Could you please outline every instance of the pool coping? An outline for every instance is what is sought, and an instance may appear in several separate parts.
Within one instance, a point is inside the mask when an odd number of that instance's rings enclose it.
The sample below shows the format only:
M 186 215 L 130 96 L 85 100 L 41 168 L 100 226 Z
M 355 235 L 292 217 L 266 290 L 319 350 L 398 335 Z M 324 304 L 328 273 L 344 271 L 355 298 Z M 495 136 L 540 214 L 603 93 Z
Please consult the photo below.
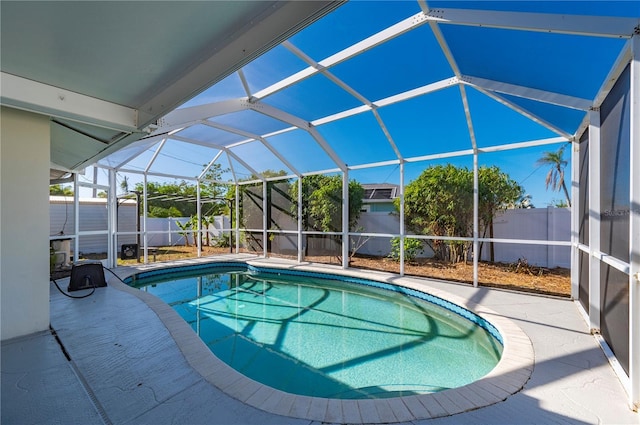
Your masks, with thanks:
M 109 275 L 108 282 L 110 286 L 133 295 L 147 304 L 165 326 L 190 366 L 208 382 L 235 399 L 267 412 L 288 417 L 334 423 L 364 423 L 377 424 L 429 419 L 459 414 L 501 402 L 522 389 L 530 377 L 534 367 L 534 353 L 531 340 L 514 322 L 483 306 L 446 292 L 427 286 L 429 279 L 405 277 L 390 273 L 366 270 L 344 269 L 324 264 L 302 263 L 278 259 L 260 258 L 226 258 L 209 257 L 133 267 L 120 267 L 116 269 L 118 276 L 123 279 L 139 272 L 181 266 L 221 262 L 243 262 L 255 266 L 315 273 L 325 273 L 371 280 L 392 284 L 427 293 L 454 303 L 473 312 L 491 323 L 503 336 L 503 351 L 501 359 L 493 370 L 478 380 L 464 386 L 435 393 L 378 399 L 331 399 L 290 394 L 259 383 L 243 375 L 216 357 L 185 321 L 167 304 L 154 295 L 131 287 Z

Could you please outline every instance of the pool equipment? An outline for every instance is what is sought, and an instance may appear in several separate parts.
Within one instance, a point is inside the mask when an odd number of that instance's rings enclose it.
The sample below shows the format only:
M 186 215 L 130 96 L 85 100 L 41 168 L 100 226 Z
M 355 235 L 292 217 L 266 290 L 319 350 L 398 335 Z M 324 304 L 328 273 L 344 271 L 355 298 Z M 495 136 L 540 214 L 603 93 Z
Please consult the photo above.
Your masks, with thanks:
M 69 292 L 100 287 L 107 287 L 102 263 L 99 261 L 84 260 L 84 261 L 75 262 L 72 266 L 70 281 L 67 291 Z
M 123 244 L 121 247 L 121 260 L 125 260 L 136 259 L 138 258 L 138 244 Z

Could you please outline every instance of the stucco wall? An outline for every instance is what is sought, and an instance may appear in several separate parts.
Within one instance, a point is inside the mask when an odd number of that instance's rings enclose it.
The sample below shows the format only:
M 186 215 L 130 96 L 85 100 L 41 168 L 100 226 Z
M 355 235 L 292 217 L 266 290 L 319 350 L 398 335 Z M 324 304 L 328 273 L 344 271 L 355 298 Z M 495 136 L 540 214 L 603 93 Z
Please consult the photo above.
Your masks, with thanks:
M 49 204 L 50 130 L 48 117 L 3 107 L 0 111 L 1 126 L 0 141 L 0 271 L 1 339 L 3 340 L 47 329 L 49 324 Z

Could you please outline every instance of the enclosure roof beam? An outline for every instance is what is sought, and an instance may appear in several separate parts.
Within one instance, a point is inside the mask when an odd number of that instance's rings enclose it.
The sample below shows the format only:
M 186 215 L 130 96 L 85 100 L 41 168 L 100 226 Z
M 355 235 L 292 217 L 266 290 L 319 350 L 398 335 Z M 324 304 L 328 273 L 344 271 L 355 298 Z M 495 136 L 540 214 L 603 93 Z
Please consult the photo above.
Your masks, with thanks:
M 451 77 L 413 89 L 394 95 L 373 102 L 376 107 L 383 107 L 431 93 L 457 85 L 461 81 L 456 77 Z
M 289 124 L 306 131 L 311 135 L 325 152 L 342 171 L 346 170 L 346 165 L 337 154 L 324 139 L 312 124 L 297 117 L 269 105 L 259 102 L 251 102 L 251 109 L 255 110 L 255 111 Z
M 354 97 L 359 101 L 373 110 L 374 116 L 378 123 L 392 149 L 393 149 L 398 159 L 402 158 L 400 152 L 391 135 L 379 114 L 375 111 L 376 107 L 371 101 L 343 81 L 328 70 L 320 65 L 293 44 L 288 41 L 286 41 L 281 44 L 309 65 L 316 69 L 332 82 Z
M 177 109 L 158 120 L 159 129 L 150 135 L 155 135 L 159 132 L 166 131 L 181 127 L 187 127 L 209 118 L 248 109 L 249 105 L 245 97 L 244 98 L 232 99 L 201 105 Z
M 593 108 L 599 108 L 628 64 L 630 63 L 632 56 L 631 48 L 632 40 L 628 40 L 618 56 L 608 75 L 606 77 L 593 102 Z M 587 113 L 585 117 L 575 133 L 576 138 L 580 137 L 584 131 L 589 127 L 589 116 Z
M 501 145 L 497 145 L 488 147 L 483 147 L 478 149 L 478 152 L 483 153 L 494 152 L 517 149 L 554 144 L 570 142 L 566 138 L 562 137 L 554 137 L 552 138 L 540 139 L 536 140 L 526 141 Z
M 171 136 L 187 128 L 187 125 L 176 126 L 171 129 L 164 129 L 166 128 L 156 130 L 153 134 L 145 137 L 141 138 L 134 142 L 134 144 L 145 142 L 150 146 L 155 143 Z
M 372 103 L 366 98 L 331 72 L 326 68 L 322 66 L 307 55 L 289 41 L 284 41 L 282 45 L 303 61 L 341 88 L 354 97 L 362 103 L 372 107 Z
M 383 161 L 372 163 L 362 164 L 351 166 L 349 166 L 349 170 L 356 170 L 387 166 L 400 164 L 403 160 L 397 159 L 395 160 Z
M 555 133 L 564 137 L 568 140 L 572 140 L 573 136 L 568 133 L 560 128 L 543 119 L 532 113 L 513 103 L 501 96 L 495 93 L 485 90 L 481 88 L 477 87 L 478 90 L 483 93 L 489 97 L 519 113 L 520 114 L 531 120 Z
M 167 141 L 166 137 L 158 146 L 145 168 L 145 173 L 147 173 L 150 169 L 164 147 Z
M 215 163 L 220 157 L 222 155 L 223 151 L 224 150 L 219 150 L 212 160 L 211 160 L 205 168 L 198 177 L 198 181 L 199 180 L 203 179 L 206 174 Z
M 310 125 L 318 126 L 362 113 L 397 103 L 417 97 L 457 85 L 459 81 L 456 77 L 452 77 L 433 83 L 428 84 L 414 89 L 372 102 L 374 109 L 367 105 L 360 106 L 312 121 Z
M 188 137 L 181 136 L 177 134 L 175 134 L 168 138 L 171 139 L 188 143 L 200 146 L 216 149 L 223 150 L 227 150 L 226 146 L 219 145 L 214 143 L 201 140 Z
M 513 30 L 521 30 L 539 32 L 617 38 L 632 38 L 634 30 L 640 23 L 640 18 L 571 15 L 485 10 L 435 8 L 428 11 L 425 20 L 439 24 L 449 24 Z
M 440 48 L 444 55 L 455 77 L 458 77 L 462 74 L 453 55 L 440 29 L 436 23 L 430 20 L 429 24 L 430 28 L 436 39 L 438 43 Z M 418 2 L 426 18 L 430 12 L 430 10 L 425 0 L 419 0 Z
M 360 54 L 407 32 L 425 23 L 427 18 L 424 13 L 420 12 L 393 25 L 319 62 L 319 65 L 323 68 L 329 68 Z M 318 73 L 318 69 L 311 66 L 302 70 L 258 92 L 254 94 L 254 99 L 262 99 L 299 82 Z
M 229 164 L 229 168 L 233 178 L 235 185 L 237 185 L 239 184 L 239 180 L 236 173 L 228 151 L 227 150 L 223 151 L 225 152 L 226 157 Z
M 475 87 L 479 87 L 486 90 L 516 96 L 563 107 L 586 111 L 592 107 L 593 102 L 590 100 L 537 89 L 508 83 L 500 82 L 472 76 L 463 75 L 460 79 L 462 83 Z
M 244 90 L 247 96 L 247 98 L 251 99 L 252 97 L 251 91 L 243 70 L 242 68 L 237 71 L 238 78 L 239 77 Z
M 196 139 L 184 137 L 182 136 L 174 135 L 170 137 L 176 140 L 194 144 L 207 147 L 213 148 L 225 151 L 228 156 L 232 157 L 240 163 L 252 173 L 259 177 L 259 178 L 264 179 L 261 173 L 258 172 L 237 155 L 228 149 L 224 146 L 206 142 L 201 141 Z
M 127 147 L 135 150 L 135 152 L 127 157 L 127 158 L 121 161 L 116 165 L 112 167 L 115 170 L 117 170 L 137 157 L 156 143 L 156 141 L 150 141 L 152 142 L 138 144 L 138 142 L 133 142 L 135 143 L 130 145 Z
M 293 172 L 298 176 L 300 176 L 300 174 L 294 166 L 287 160 L 269 143 L 261 136 L 239 129 L 225 125 L 216 123 L 209 121 L 204 121 L 203 124 L 208 126 L 222 130 L 228 132 L 240 135 L 248 139 L 245 143 L 255 140 L 260 142 L 286 166 Z M 237 146 L 240 144 L 234 144 Z
M 469 136 L 474 153 L 477 152 L 477 145 L 474 128 L 471 116 L 468 100 L 466 93 L 465 86 L 460 83 L 459 87 L 461 99 L 463 103 L 463 106 L 466 119 Z

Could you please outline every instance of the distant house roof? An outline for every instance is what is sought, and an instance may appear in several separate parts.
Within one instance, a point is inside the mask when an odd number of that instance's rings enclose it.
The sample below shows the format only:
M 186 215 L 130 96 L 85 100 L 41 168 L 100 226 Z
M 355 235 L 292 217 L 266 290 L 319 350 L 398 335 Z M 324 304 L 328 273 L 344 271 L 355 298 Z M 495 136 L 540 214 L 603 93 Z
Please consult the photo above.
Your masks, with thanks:
M 399 186 L 394 184 L 382 183 L 384 184 L 361 184 L 365 190 L 363 198 L 365 203 L 370 202 L 379 202 L 390 201 L 398 197 L 399 191 Z

